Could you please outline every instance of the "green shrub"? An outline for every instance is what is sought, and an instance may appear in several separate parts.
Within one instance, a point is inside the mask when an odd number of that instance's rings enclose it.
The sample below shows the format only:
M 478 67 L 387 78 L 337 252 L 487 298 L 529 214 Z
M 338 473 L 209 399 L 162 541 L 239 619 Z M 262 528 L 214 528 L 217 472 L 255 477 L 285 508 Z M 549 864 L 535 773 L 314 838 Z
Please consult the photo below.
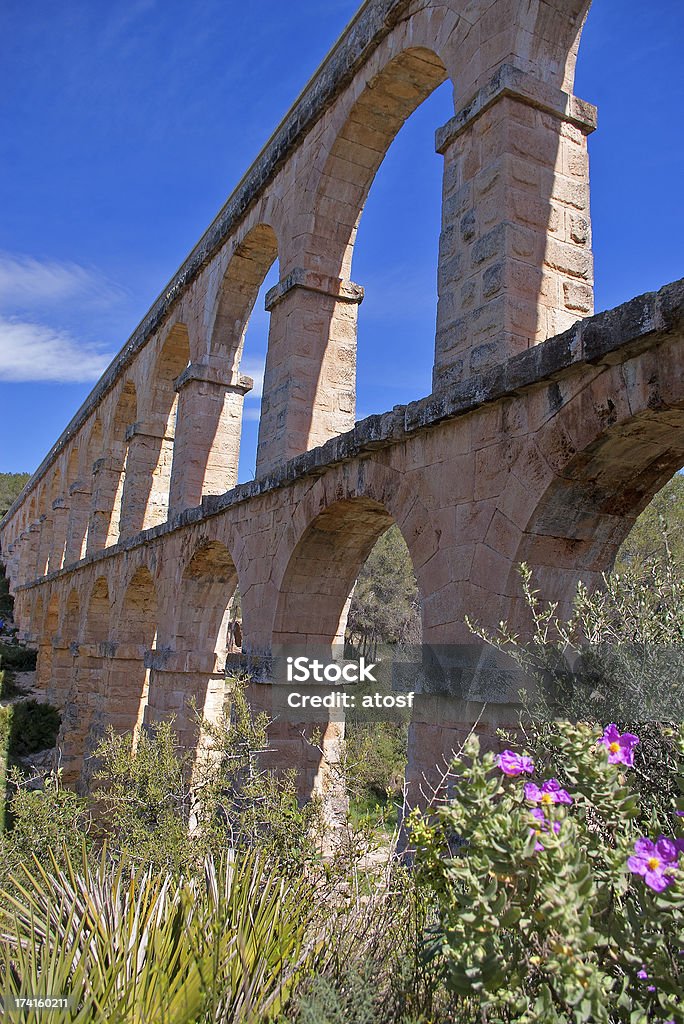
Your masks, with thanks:
M 55 746 L 61 721 L 61 717 L 57 709 L 50 705 L 31 699 L 13 704 L 9 742 L 10 757 L 23 757 Z
M 7 886 L 7 874 L 20 869 L 21 864 L 31 866 L 35 859 L 43 865 L 49 866 L 48 850 L 56 851 L 62 864 L 69 854 L 79 858 L 84 848 L 89 851 L 94 848 L 92 822 L 86 800 L 62 785 L 59 773 L 48 774 L 41 789 L 34 789 L 16 767 L 9 772 L 8 828 L 0 842 L 0 875 Z
M 95 752 L 98 816 L 112 856 L 153 864 L 165 869 L 182 870 L 193 867 L 203 855 L 225 849 L 262 848 L 284 863 L 299 865 L 314 853 L 316 829 L 321 819 L 316 801 L 299 807 L 295 770 L 280 774 L 263 767 L 263 760 L 268 751 L 267 716 L 252 717 L 242 681 L 231 680 L 231 704 L 226 716 L 214 723 L 196 722 L 201 738 L 198 751 L 181 752 L 172 722 L 162 722 L 152 730 L 144 730 L 133 740 L 132 734 L 116 735 L 111 728 Z
M 25 694 L 25 690 L 18 686 L 13 672 L 3 667 L 2 662 L 2 658 L 0 658 L 0 700 L 7 700 Z
M 665 816 L 652 807 L 640 809 L 648 828 L 636 827 L 640 811 L 632 770 L 624 763 L 613 763 L 600 731 L 586 724 L 557 723 L 551 739 L 556 762 L 564 768 L 559 780 L 549 780 L 549 734 L 543 734 L 529 764 L 512 766 L 492 753 L 481 755 L 475 737 L 452 765 L 448 800 L 426 814 L 412 813 L 411 830 L 419 876 L 435 893 L 440 917 L 426 945 L 427 954 L 438 963 L 445 985 L 463 1000 L 463 1021 L 496 1020 L 519 1024 L 586 1021 L 609 1024 L 681 1019 L 680 995 L 684 987 L 684 871 L 677 860 L 684 844 L 675 842 L 683 800 L 673 803 Z M 653 855 L 651 874 L 644 877 L 634 871 L 635 842 L 643 838 L 669 837 Z M 677 789 L 683 793 L 684 729 L 678 735 Z M 544 779 L 548 783 L 545 799 L 538 790 Z M 565 791 L 570 802 L 557 802 Z M 527 782 L 533 769 L 535 784 Z
M 10 669 L 17 672 L 32 671 L 36 670 L 37 656 L 37 651 L 15 644 L 8 644 L 0 642 L 0 660 L 6 669 Z
M 14 603 L 9 591 L 9 583 L 4 574 L 4 567 L 0 564 L 0 618 L 3 619 L 13 614 Z
M 646 570 L 638 575 L 632 571 L 604 576 L 602 587 L 592 594 L 581 583 L 577 588 L 572 616 L 567 620 L 559 618 L 557 602 L 544 602 L 533 585 L 532 572 L 524 563 L 520 568 L 523 593 L 534 625 L 531 637 L 523 641 L 502 622 L 496 632 L 482 629 L 467 620 L 471 629 L 488 643 L 507 653 L 523 668 L 531 685 L 523 697 L 526 712 L 520 728 L 529 720 L 537 732 L 551 731 L 554 718 L 598 722 L 615 721 L 622 729 L 638 731 L 642 740 L 636 751 L 635 780 L 643 806 L 669 808 L 676 791 L 674 772 L 678 756 L 673 734 L 667 723 L 684 721 L 684 572 L 668 552 L 663 559 L 652 558 Z
M 352 969 L 342 985 L 335 985 L 331 979 L 320 975 L 314 978 L 300 998 L 297 1019 L 297 1024 L 373 1024 L 377 1021 L 376 990 L 371 972 L 367 966 L 365 974 Z

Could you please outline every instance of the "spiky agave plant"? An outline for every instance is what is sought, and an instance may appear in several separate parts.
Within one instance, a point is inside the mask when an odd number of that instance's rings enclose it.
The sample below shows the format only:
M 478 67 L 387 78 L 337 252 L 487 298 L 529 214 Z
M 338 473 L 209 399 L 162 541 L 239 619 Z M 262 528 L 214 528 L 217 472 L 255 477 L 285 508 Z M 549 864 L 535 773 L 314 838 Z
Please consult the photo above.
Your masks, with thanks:
M 306 940 L 312 902 L 304 881 L 285 880 L 255 852 L 238 859 L 206 860 L 204 881 L 109 865 L 104 854 L 94 868 L 84 855 L 78 867 L 66 853 L 62 869 L 52 856 L 49 865 L 24 865 L 22 871 L 0 895 L 3 904 L 1 938 L 6 1020 L 32 1024 L 45 1018 L 41 1008 L 13 1010 L 15 996 L 69 996 L 71 1005 L 61 1020 L 137 1024 L 196 1024 L 200 1022 L 243 1024 L 266 1020 L 278 1011 L 316 951 Z

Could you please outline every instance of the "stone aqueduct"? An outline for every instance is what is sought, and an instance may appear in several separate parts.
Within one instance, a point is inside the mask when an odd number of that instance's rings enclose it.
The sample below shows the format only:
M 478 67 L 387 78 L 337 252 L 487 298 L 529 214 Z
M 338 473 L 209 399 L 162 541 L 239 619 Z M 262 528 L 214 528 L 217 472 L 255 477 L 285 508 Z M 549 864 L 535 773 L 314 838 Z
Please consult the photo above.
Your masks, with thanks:
M 60 741 L 66 778 L 77 783 L 87 753 L 107 722 L 122 730 L 173 715 L 184 742 L 195 742 L 187 703 L 192 696 L 210 716 L 223 703 L 226 611 L 238 583 L 242 600 L 244 657 L 266 656 L 285 643 L 329 643 L 341 635 L 353 582 L 376 540 L 391 523 L 398 524 L 411 554 L 422 598 L 423 642 L 447 645 L 467 640 L 463 614 L 525 626 L 514 565 L 525 558 L 548 593 L 567 600 L 580 577 L 590 584 L 607 567 L 638 512 L 684 461 L 684 281 L 594 317 L 586 136 L 595 128 L 595 109 L 572 95 L 575 59 L 588 0 L 367 0 L 218 216 L 103 377 L 1 523 L 0 538 L 21 631 L 39 647 L 38 680 L 64 713 Z M 356 313 L 364 292 L 349 279 L 357 224 L 376 171 L 404 120 L 447 77 L 453 83 L 455 116 L 435 134 L 444 167 L 433 391 L 428 397 L 355 424 Z M 239 373 L 244 332 L 261 283 L 278 256 L 282 280 L 267 296 L 270 326 L 255 481 L 236 487 L 243 397 L 252 383 Z M 412 777 L 452 745 L 451 723 L 414 723 L 409 747 Z M 281 761 L 302 767 L 311 786 L 319 767 L 295 730 L 277 743 Z

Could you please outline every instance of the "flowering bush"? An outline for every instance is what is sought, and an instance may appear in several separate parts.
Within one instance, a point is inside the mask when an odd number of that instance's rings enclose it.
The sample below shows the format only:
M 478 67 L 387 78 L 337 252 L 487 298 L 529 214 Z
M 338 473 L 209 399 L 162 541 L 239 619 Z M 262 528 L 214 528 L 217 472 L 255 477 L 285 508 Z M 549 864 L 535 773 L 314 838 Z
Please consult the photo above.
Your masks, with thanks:
M 610 726 L 602 732 L 591 725 L 557 722 L 552 731 L 528 735 L 529 751 L 481 754 L 477 738 L 471 738 L 451 769 L 447 799 L 423 813 L 414 811 L 410 824 L 419 878 L 436 894 L 440 919 L 427 940 L 426 954 L 439 968 L 447 987 L 462 998 L 462 1020 L 533 1022 L 684 1022 L 684 929 L 684 841 L 679 836 L 683 800 L 675 801 L 665 815 L 651 807 L 640 808 L 631 764 L 638 737 Z M 677 737 L 679 759 L 676 782 L 682 790 L 681 766 L 684 760 L 684 728 Z M 549 777 L 551 764 L 559 778 Z

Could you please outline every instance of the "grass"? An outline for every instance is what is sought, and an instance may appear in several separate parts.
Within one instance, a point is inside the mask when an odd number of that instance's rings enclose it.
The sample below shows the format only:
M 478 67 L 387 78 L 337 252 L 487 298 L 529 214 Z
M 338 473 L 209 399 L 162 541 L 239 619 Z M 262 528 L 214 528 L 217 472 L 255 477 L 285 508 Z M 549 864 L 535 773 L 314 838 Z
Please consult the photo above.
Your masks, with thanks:
M 398 825 L 398 798 L 393 795 L 389 796 L 385 795 L 381 796 L 369 789 L 365 789 L 350 798 L 349 811 L 350 822 L 354 828 L 368 826 L 385 833 L 389 836 L 393 835 Z

